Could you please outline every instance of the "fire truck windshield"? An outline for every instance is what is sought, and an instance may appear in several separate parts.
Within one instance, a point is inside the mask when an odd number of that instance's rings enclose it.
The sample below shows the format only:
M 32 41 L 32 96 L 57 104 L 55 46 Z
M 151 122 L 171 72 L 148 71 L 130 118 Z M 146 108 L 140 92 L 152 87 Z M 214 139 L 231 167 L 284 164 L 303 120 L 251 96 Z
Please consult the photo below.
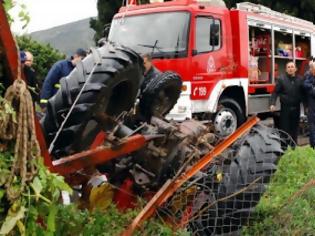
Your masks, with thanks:
M 127 16 L 120 18 L 115 18 L 112 22 L 111 29 L 109 35 L 109 41 L 116 42 L 131 48 L 141 54 L 146 53 L 152 53 L 153 58 L 176 57 L 185 57 L 187 53 L 189 21 L 190 15 L 188 12 L 166 12 L 162 13 L 158 13 L 132 16 Z

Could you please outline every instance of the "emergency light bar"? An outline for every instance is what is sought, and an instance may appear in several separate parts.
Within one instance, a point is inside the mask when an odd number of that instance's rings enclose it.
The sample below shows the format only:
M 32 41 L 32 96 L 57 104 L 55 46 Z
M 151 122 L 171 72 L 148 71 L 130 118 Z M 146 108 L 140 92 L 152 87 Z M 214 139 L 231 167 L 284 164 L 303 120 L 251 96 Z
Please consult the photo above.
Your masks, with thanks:
M 189 0 L 186 2 L 193 2 L 202 3 L 207 5 L 216 6 L 226 7 L 226 5 L 224 1 L 222 0 Z M 127 5 L 136 5 L 141 4 L 136 0 L 127 0 Z M 150 4 L 153 3 L 162 3 L 166 1 L 167 1 L 167 0 L 149 0 Z M 173 0 L 174 1 L 181 1 L 179 0 Z M 171 0 L 169 0 L 168 1 L 169 1 L 173 1 Z

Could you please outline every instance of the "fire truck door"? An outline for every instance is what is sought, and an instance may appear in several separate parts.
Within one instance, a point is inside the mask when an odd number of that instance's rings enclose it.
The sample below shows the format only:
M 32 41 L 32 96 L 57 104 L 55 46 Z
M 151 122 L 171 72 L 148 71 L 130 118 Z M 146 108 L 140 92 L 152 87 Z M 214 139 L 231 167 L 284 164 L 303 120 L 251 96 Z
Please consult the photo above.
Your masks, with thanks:
M 208 98 L 211 90 L 215 84 L 217 80 L 221 79 L 226 77 L 226 71 L 222 69 L 228 65 L 227 59 L 226 46 L 222 43 L 224 42 L 223 37 L 224 33 L 221 19 L 210 16 L 197 16 L 195 19 L 195 41 L 192 60 L 192 91 L 191 98 L 196 100 Z

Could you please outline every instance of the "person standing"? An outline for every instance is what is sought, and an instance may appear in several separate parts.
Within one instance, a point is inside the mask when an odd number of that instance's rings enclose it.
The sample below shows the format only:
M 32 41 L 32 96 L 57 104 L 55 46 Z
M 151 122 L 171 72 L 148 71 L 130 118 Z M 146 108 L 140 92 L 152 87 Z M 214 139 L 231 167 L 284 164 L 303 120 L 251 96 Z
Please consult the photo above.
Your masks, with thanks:
M 145 54 L 142 56 L 143 60 L 143 64 L 145 69 L 144 72 L 144 80 L 141 85 L 141 89 L 140 87 L 141 92 L 143 91 L 149 82 L 153 79 L 154 79 L 160 75 L 162 73 L 153 65 L 152 61 L 152 58 L 150 54 Z
M 41 92 L 41 97 L 40 102 L 43 107 L 47 104 L 49 98 L 53 96 L 58 90 L 60 87 L 60 82 L 59 84 L 60 79 L 70 74 L 70 73 L 75 67 L 77 63 L 83 59 L 86 55 L 86 51 L 80 48 L 79 48 L 73 56 L 69 59 L 62 60 L 55 63 L 49 71 L 44 81 L 43 86 Z
M 308 122 L 310 134 L 309 135 L 310 144 L 312 148 L 315 148 L 315 63 L 313 62 L 314 63 L 310 63 L 310 68 L 309 73 L 305 76 L 304 85 L 305 90 L 307 94 L 308 110 Z
M 28 51 L 25 51 L 25 59 L 22 63 L 24 75 L 32 97 L 34 103 L 37 102 L 39 102 L 39 86 L 37 78 L 37 75 L 33 67 L 32 67 L 34 59 L 32 53 Z
M 271 97 L 270 111 L 273 112 L 275 111 L 275 106 L 277 98 L 280 97 L 280 102 L 281 106 L 280 111 L 280 129 L 284 131 L 289 134 L 296 143 L 297 143 L 298 130 L 299 126 L 300 114 L 300 106 L 304 99 L 304 89 L 303 82 L 302 78 L 296 76 L 297 69 L 295 64 L 292 60 L 286 64 L 286 73 L 277 80 L 276 84 L 275 89 Z

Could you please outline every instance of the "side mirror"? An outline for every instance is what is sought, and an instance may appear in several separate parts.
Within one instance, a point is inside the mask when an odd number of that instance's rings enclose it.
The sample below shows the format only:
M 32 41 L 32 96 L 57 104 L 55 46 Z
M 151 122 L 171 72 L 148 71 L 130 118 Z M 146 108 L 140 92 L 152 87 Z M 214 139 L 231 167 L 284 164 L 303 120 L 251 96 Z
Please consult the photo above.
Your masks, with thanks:
M 218 24 L 214 24 L 216 23 L 214 21 L 213 24 L 210 25 L 210 36 L 209 45 L 212 46 L 212 51 L 214 48 L 214 47 L 219 45 L 219 41 L 220 29 Z

